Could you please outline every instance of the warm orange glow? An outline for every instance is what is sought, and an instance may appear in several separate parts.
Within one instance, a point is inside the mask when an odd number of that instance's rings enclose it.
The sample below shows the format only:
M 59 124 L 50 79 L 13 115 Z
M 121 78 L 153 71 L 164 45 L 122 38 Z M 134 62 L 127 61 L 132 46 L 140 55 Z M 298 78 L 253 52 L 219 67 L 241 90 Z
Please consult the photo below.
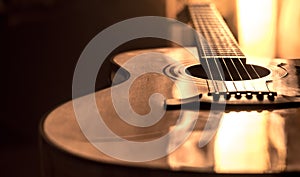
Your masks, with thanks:
M 267 170 L 269 165 L 268 145 L 267 126 L 267 117 L 260 116 L 262 117 L 256 116 L 257 112 L 232 112 L 224 115 L 221 121 L 220 125 L 215 141 L 215 147 L 214 151 L 215 161 L 215 172 L 228 172 L 232 173 L 237 172 L 243 172 L 250 173 L 254 172 L 258 173 L 263 172 Z
M 279 172 L 287 168 L 285 163 L 287 156 L 285 125 L 285 118 L 282 117 L 280 111 L 268 111 L 258 112 L 254 111 L 248 112 L 244 111 L 240 112 L 234 112 L 224 113 L 218 128 L 215 136 L 205 147 L 199 148 L 198 145 L 200 138 L 203 132 L 203 118 L 208 116 L 209 111 L 199 112 L 201 113 L 196 126 L 188 141 L 183 144 L 173 153 L 168 156 L 168 164 L 173 169 L 191 169 L 199 171 L 204 170 L 213 170 L 218 173 L 256 173 Z M 189 126 L 192 120 L 190 119 L 188 111 L 182 122 L 181 127 Z M 176 144 L 177 137 L 181 135 L 180 130 L 177 135 L 170 139 L 169 146 Z M 171 130 L 175 127 L 171 127 Z
M 278 26 L 278 47 L 277 45 L 278 51 L 278 57 L 293 59 L 294 58 L 300 58 L 300 32 L 299 34 L 300 28 L 299 18 L 300 16 L 300 10 L 299 12 L 300 1 L 298 0 L 285 0 L 283 1 L 279 1 L 281 2 L 280 13 L 278 20 L 279 25 Z
M 237 0 L 238 27 L 238 35 L 240 46 L 247 56 L 263 57 L 275 58 L 276 36 L 277 1 L 271 0 Z

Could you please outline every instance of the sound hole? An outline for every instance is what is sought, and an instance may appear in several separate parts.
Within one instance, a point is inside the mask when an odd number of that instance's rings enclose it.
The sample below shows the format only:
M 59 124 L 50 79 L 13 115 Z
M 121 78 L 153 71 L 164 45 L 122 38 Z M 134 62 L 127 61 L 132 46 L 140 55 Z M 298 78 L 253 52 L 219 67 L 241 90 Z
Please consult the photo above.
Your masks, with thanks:
M 237 66 L 235 68 L 232 63 L 230 64 L 231 63 L 227 64 L 227 69 L 224 64 L 221 67 L 224 73 L 223 77 L 225 81 L 230 81 L 235 80 L 233 81 L 246 80 L 256 79 L 259 78 L 264 77 L 270 74 L 270 70 L 266 68 L 260 66 L 254 65 L 244 64 L 244 66 L 235 65 Z M 212 66 L 210 66 L 210 68 L 211 72 L 206 73 L 205 70 L 209 71 L 207 70 L 209 69 L 204 69 L 206 65 L 202 65 L 198 64 L 200 65 L 194 65 L 187 68 L 185 72 L 189 75 L 199 78 L 207 79 L 209 78 L 207 74 L 212 75 L 213 80 L 222 80 L 221 74 L 220 73 L 216 67 Z

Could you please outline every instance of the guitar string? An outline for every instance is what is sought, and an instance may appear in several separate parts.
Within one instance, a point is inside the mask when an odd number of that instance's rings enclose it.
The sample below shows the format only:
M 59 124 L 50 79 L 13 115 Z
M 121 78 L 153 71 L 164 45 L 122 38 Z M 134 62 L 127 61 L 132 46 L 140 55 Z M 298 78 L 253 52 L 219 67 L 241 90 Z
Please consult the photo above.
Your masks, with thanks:
M 223 63 L 225 67 L 226 71 L 229 75 L 231 81 L 232 81 L 235 91 L 238 92 L 238 90 L 235 83 L 232 75 L 228 67 L 226 62 L 225 61 L 224 57 L 222 57 L 221 60 Z M 221 52 L 218 50 L 219 53 L 222 53 L 224 51 L 222 50 Z M 226 88 L 227 86 L 225 82 Z M 227 90 L 229 93 L 228 89 Z M 227 40 L 226 41 L 227 43 Z
M 224 85 L 227 93 L 228 91 L 228 89 L 226 85 L 224 80 L 225 80 L 222 73 L 221 72 L 219 64 L 217 61 L 217 59 L 215 57 L 214 53 L 215 53 L 210 46 L 209 44 L 208 46 L 208 50 L 209 48 L 208 54 L 210 51 L 210 54 L 212 57 L 216 66 L 218 72 L 223 84 L 223 87 Z M 209 28 L 210 27 L 208 23 L 207 24 L 203 18 L 199 16 L 198 18 L 199 18 L 200 21 L 201 19 L 200 23 Z M 207 40 L 208 39 L 210 38 L 207 38 L 207 34 L 211 34 L 210 33 L 207 29 L 208 28 L 203 28 L 204 35 L 205 35 Z M 208 64 L 209 66 L 209 63 Z M 220 90 L 219 91 L 220 93 Z
M 202 48 L 203 54 L 204 52 L 205 61 L 207 65 L 208 71 L 209 69 L 209 74 L 213 83 L 214 87 L 218 94 L 220 91 L 217 83 L 213 77 L 213 75 L 211 71 L 211 68 L 208 61 L 206 52 L 201 41 L 201 38 L 200 41 L 197 35 L 196 39 L 197 45 L 196 45 L 198 48 L 199 44 Z M 199 22 L 204 25 L 203 19 L 199 16 L 195 14 L 197 13 L 193 11 L 190 6 L 190 8 L 189 8 L 192 15 L 193 20 L 195 24 L 194 25 L 195 28 L 201 33 L 202 30 L 204 32 L 203 27 L 202 29 L 200 24 L 199 23 Z M 222 75 L 217 64 L 218 63 L 216 63 L 217 69 L 220 74 L 220 76 L 222 80 L 227 91 L 228 92 L 227 86 L 225 85 L 223 76 Z M 210 46 L 208 46 L 210 50 L 210 51 L 212 55 L 212 50 L 211 50 Z M 200 20 L 198 20 L 194 19 L 196 18 Z M 214 60 L 216 61 L 213 55 Z M 201 30 L 199 29 L 201 28 Z M 216 89 L 217 87 L 217 91 Z M 209 87 L 209 84 L 208 85 Z
M 222 67 L 218 61 L 217 63 L 217 60 L 214 54 L 215 53 L 209 45 L 208 47 L 209 51 L 207 52 L 210 52 L 211 56 L 213 59 L 215 64 L 220 77 L 223 84 L 223 87 L 225 87 L 227 93 L 229 92 L 228 88 L 225 82 L 225 79 L 222 73 L 221 72 L 220 67 Z M 194 12 L 194 14 L 197 14 L 197 16 L 199 20 L 199 21 L 203 26 L 211 28 L 210 23 L 206 23 L 209 21 L 205 21 L 202 17 L 202 16 L 197 13 Z M 202 28 L 203 34 L 205 35 L 206 39 L 210 39 L 211 38 L 207 38 L 207 34 L 210 35 L 212 34 L 205 28 Z M 206 57 L 206 62 L 209 68 L 209 62 L 208 64 L 207 59 Z M 205 52 L 207 51 L 203 50 L 204 53 L 207 53 Z M 198 25 L 200 26 L 199 23 Z
M 200 33 L 200 25 L 199 25 L 197 20 L 194 18 L 196 18 L 196 14 L 193 11 L 192 7 L 190 6 L 189 5 L 189 9 L 192 20 L 194 24 L 194 26 L 197 32 L 199 31 Z M 197 33 L 195 34 L 194 34 L 196 38 L 195 37 L 196 42 L 196 46 L 199 52 L 199 58 L 200 56 L 201 58 L 201 54 L 200 52 L 203 51 L 204 52 L 203 46 L 201 40 L 200 41 L 198 37 L 199 37 Z M 214 82 L 213 81 L 212 79 L 212 82 L 214 90 L 217 90 L 218 89 Z M 213 79 L 213 78 L 211 71 L 208 65 L 208 71 L 211 78 Z M 210 86 L 208 82 L 209 81 L 206 81 L 208 86 L 209 92 L 210 90 Z M 206 60 L 204 61 L 208 64 Z M 201 47 L 201 48 L 198 47 L 202 46 Z M 205 56 L 205 53 L 204 54 Z
M 221 68 L 223 67 L 220 65 L 220 61 L 219 63 L 216 58 L 214 53 L 215 53 L 209 45 L 209 50 L 211 54 L 213 57 L 214 62 L 218 71 L 220 77 L 224 86 L 225 86 L 226 92 L 228 92 L 228 90 L 227 86 L 225 82 L 225 78 L 223 77 L 225 77 L 224 72 L 222 73 L 220 69 Z M 206 23 L 206 26 L 209 28 L 211 28 L 209 23 Z M 204 22 L 206 20 L 202 19 L 200 19 Z M 208 32 L 209 35 L 212 35 L 210 34 L 212 33 Z M 206 31 L 208 30 L 206 29 L 205 29 Z
M 229 32 L 228 33 L 228 29 L 223 28 L 226 32 L 227 36 L 231 39 L 231 46 L 233 43 L 234 47 L 231 47 L 230 50 L 233 51 L 234 54 L 237 58 L 242 67 L 242 68 L 246 74 L 249 78 L 250 80 L 254 80 L 253 79 L 250 74 L 246 67 L 242 61 L 239 54 L 237 53 L 241 51 L 235 51 L 240 49 L 236 46 L 238 46 L 235 40 L 234 41 L 234 37 L 231 35 L 229 35 L 233 33 Z M 242 81 L 247 79 L 243 79 L 243 75 L 241 74 L 240 73 L 239 69 L 237 69 L 241 67 L 237 67 L 235 63 L 234 63 L 232 59 L 230 59 L 235 69 L 238 73 L 239 76 Z M 258 76 L 259 77 L 258 73 L 257 72 L 253 66 L 254 65 L 250 65 L 254 71 Z M 251 85 L 254 91 L 255 90 L 256 92 L 256 89 L 252 82 L 250 82 Z M 245 84 L 243 82 L 243 86 L 245 90 L 248 90 Z M 219 21 L 222 23 L 220 20 Z M 223 26 L 225 25 L 224 23 Z
M 251 66 L 258 78 L 262 78 L 261 77 L 256 70 L 252 64 Z M 270 92 L 271 92 L 269 88 L 269 87 L 266 86 L 266 87 L 269 93 Z
M 232 41 L 235 46 L 235 47 L 231 48 L 231 50 L 236 54 L 234 55 L 238 57 L 238 60 L 242 66 L 244 70 L 248 76 L 250 80 L 254 80 L 253 79 L 250 74 L 249 72 L 242 61 L 241 60 L 241 59 L 236 51 L 237 47 L 236 47 L 238 45 L 234 39 L 233 41 L 234 37 L 233 37 L 231 32 L 228 32 L 228 29 L 222 28 L 228 33 L 226 33 L 231 39 L 231 43 Z M 252 69 L 257 76 L 258 78 L 262 78 L 261 77 L 258 73 L 256 69 L 255 69 L 253 65 L 250 65 Z M 254 86 L 252 82 L 250 82 L 253 89 L 253 90 L 257 91 L 256 87 Z M 219 18 L 221 18 L 220 14 L 216 13 L 216 11 L 214 11 L 217 16 L 219 16 Z M 223 27 L 225 25 L 223 21 L 217 20 L 221 23 L 223 23 Z M 243 83 L 245 90 L 247 90 L 246 85 L 245 87 L 245 83 L 244 85 Z M 232 59 L 230 59 L 233 64 L 235 65 Z M 235 66 L 234 66 L 237 71 L 238 71 L 238 68 Z M 270 91 L 268 87 L 267 86 L 268 91 Z M 234 48 L 235 50 L 233 50 Z
M 239 57 L 239 62 L 240 62 L 243 68 L 250 79 L 251 80 L 253 80 L 251 76 L 247 70 L 245 66 Z M 254 91 L 256 91 L 256 89 L 252 82 L 250 82 L 251 85 Z M 237 55 L 236 51 L 234 49 L 234 51 L 236 54 Z M 254 68 L 253 67 L 253 69 L 254 69 Z
M 254 71 L 258 78 L 262 78 L 261 77 L 256 70 L 253 65 L 250 65 Z
M 227 71 L 229 75 L 234 87 L 236 91 L 237 93 L 238 91 L 236 85 L 233 78 L 227 65 L 223 57 L 222 60 Z
M 224 30 L 228 38 L 229 37 L 231 39 L 230 41 L 231 45 L 234 44 L 235 46 L 230 48 L 230 50 L 234 52 L 235 56 L 239 59 L 238 60 L 242 66 L 243 70 L 244 69 L 250 80 L 253 80 L 251 76 L 247 70 L 245 66 L 241 60 L 241 59 L 236 51 L 237 47 L 237 44 L 235 40 L 233 40 L 235 38 L 232 35 L 232 33 L 228 31 L 229 29 L 223 27 L 227 24 L 224 24 L 225 22 L 221 20 L 218 20 L 221 18 L 220 14 L 216 13 L 216 11 L 213 11 L 215 15 L 219 17 L 220 18 L 216 18 L 221 25 L 223 30 Z M 230 60 L 238 74 L 238 75 L 242 81 L 246 80 L 244 79 L 243 78 L 235 63 L 234 63 L 232 58 L 230 58 Z M 248 90 L 244 82 L 242 82 L 242 84 L 245 90 Z M 254 87 L 252 81 L 251 83 L 252 87 L 255 91 L 257 89 Z M 258 74 L 253 66 L 251 65 L 256 73 Z M 226 41 L 228 42 L 227 38 Z M 224 63 L 225 65 L 225 62 Z
M 239 61 L 241 65 L 243 70 L 244 70 L 246 74 L 252 82 L 253 79 L 252 76 L 251 76 L 249 71 L 248 71 L 246 67 L 239 56 L 236 50 L 239 48 L 236 47 L 231 50 L 236 54 L 234 55 L 238 57 L 238 61 Z M 254 67 L 253 65 L 250 65 L 253 70 L 258 77 L 260 78 L 259 74 L 258 73 Z M 255 86 L 251 81 L 250 84 L 254 91 L 258 91 L 257 90 Z M 244 86 L 246 90 L 248 89 Z M 233 44 L 237 45 L 236 43 Z M 233 38 L 233 36 L 230 37 Z
M 239 56 L 240 56 L 234 47 L 230 49 L 234 53 L 241 65 L 244 71 L 251 81 L 253 79 L 248 70 L 244 64 Z M 230 58 L 230 60 L 240 79 L 240 80 L 244 81 L 245 80 L 239 70 L 235 63 L 234 63 L 232 58 Z M 231 37 L 231 40 L 229 41 L 232 45 L 232 43 L 237 45 L 235 41 L 236 40 L 232 40 L 233 36 L 230 36 L 231 33 L 228 33 L 228 29 L 223 27 L 224 25 L 224 24 L 223 25 L 219 25 L 219 27 L 221 26 L 224 31 L 226 32 L 227 37 Z M 215 61 L 216 66 L 222 80 L 225 86 L 227 91 L 228 91 L 227 85 L 225 84 L 224 79 L 221 73 L 217 62 L 216 61 L 215 57 L 213 57 Z M 231 73 L 224 59 L 222 57 L 222 60 L 231 79 L 233 82 L 233 78 Z M 252 69 L 259 79 L 260 78 L 261 78 L 257 71 L 256 70 L 253 65 L 250 65 Z M 219 15 L 221 14 L 219 14 L 212 10 L 214 9 L 209 8 L 209 11 L 213 13 L 215 16 Z M 211 18 L 217 20 L 220 24 L 224 23 L 224 22 L 220 20 L 217 18 Z M 250 82 L 251 85 L 254 91 L 255 90 L 256 92 L 256 89 L 252 82 Z M 206 21 L 206 26 L 212 25 L 211 24 L 207 19 Z M 236 91 L 238 91 L 238 89 L 234 81 L 233 83 Z M 248 90 L 244 82 L 242 84 L 245 90 Z M 198 18 L 202 20 L 201 23 L 204 24 L 204 20 L 202 18 Z M 209 64 L 206 59 L 206 61 L 209 68 Z M 212 50 L 209 46 L 210 51 L 212 51 Z M 228 42 L 228 39 L 226 39 L 226 42 Z M 207 33 L 211 35 L 209 32 Z M 211 72 L 210 70 L 210 73 L 212 76 Z M 206 32 L 208 31 L 206 30 L 205 30 Z M 205 52 L 205 50 L 202 51 Z M 268 88 L 267 88 L 268 90 L 270 89 Z M 221 53 L 223 52 L 222 50 Z M 216 22 L 216 24 L 218 25 Z M 207 36 L 206 34 L 205 36 Z
M 235 83 L 233 82 L 234 80 L 231 73 L 230 72 L 230 71 L 223 57 L 222 56 L 221 61 L 223 61 L 225 67 L 227 72 L 228 72 L 229 75 L 234 87 L 236 92 L 238 92 L 238 90 Z M 226 88 L 227 93 L 229 93 L 229 91 L 226 82 L 225 84 L 225 79 L 223 78 L 220 70 L 219 69 L 218 64 L 215 58 L 216 57 L 214 57 L 216 65 L 217 65 L 220 75 L 222 78 L 222 80 Z M 214 28 L 211 28 L 212 23 L 210 23 L 212 22 L 207 20 L 207 25 L 210 26 L 211 30 L 212 29 Z M 219 48 L 217 48 L 219 54 L 220 53 L 224 52 L 223 51 L 222 49 L 222 52 L 219 51 Z M 212 38 L 214 42 L 216 41 L 214 40 L 216 39 Z M 213 14 L 213 10 L 211 9 L 209 10 L 212 11 Z M 215 24 L 219 25 L 215 22 L 216 23 L 212 25 L 216 25 Z M 216 19 L 218 18 L 213 18 Z M 215 15 L 214 13 L 213 15 Z

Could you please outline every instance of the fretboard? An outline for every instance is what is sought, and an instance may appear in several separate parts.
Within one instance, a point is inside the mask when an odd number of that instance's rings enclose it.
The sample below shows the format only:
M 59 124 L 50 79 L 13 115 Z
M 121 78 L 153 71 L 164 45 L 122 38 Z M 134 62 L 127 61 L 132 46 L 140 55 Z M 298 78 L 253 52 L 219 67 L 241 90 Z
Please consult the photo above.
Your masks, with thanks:
M 210 57 L 219 58 L 246 58 L 242 52 L 239 48 L 237 42 L 218 11 L 216 9 L 214 5 L 210 4 L 192 4 L 188 6 L 191 19 L 193 24 L 196 31 L 202 35 L 205 39 L 201 38 L 195 39 L 199 41 L 198 43 L 198 48 L 200 55 L 200 57 L 205 58 L 205 57 L 212 58 Z

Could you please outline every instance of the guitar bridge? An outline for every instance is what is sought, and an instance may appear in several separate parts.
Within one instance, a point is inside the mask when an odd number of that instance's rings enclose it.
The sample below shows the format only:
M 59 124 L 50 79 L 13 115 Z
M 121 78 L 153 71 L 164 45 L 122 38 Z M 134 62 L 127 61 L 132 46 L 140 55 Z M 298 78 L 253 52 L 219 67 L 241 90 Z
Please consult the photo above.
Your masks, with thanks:
M 220 92 L 208 93 L 208 96 L 212 96 L 214 101 L 218 101 L 222 96 L 225 100 L 229 100 L 232 96 L 233 94 L 236 99 L 241 99 L 243 95 L 244 96 L 249 100 L 253 98 L 253 96 L 257 96 L 256 97 L 259 101 L 263 101 L 265 96 L 267 96 L 268 100 L 273 101 L 275 100 L 275 96 L 277 96 L 277 92 L 273 92 L 269 91 L 270 92 L 251 91 L 240 91 L 238 92 Z
M 231 105 L 228 107 L 236 108 L 243 107 L 247 109 L 259 109 L 261 102 L 265 100 L 264 99 L 266 96 L 268 98 L 268 102 L 265 102 L 268 104 L 275 105 L 277 104 L 273 104 L 275 101 L 275 97 L 277 96 L 277 92 L 271 92 L 247 91 L 244 91 L 240 92 L 221 92 L 209 93 L 206 95 L 200 94 L 193 97 L 186 98 L 182 99 L 169 99 L 165 100 L 165 107 L 170 110 L 177 109 L 181 109 L 184 104 L 184 108 L 189 108 L 189 104 L 191 109 L 195 109 L 195 105 L 201 104 L 201 110 L 202 108 L 206 109 L 210 109 L 211 104 L 216 104 Z M 234 95 L 235 100 L 231 100 L 231 97 Z M 256 97 L 258 101 L 254 100 L 253 99 L 254 95 Z M 246 102 L 244 98 L 242 101 L 243 97 L 250 102 Z

